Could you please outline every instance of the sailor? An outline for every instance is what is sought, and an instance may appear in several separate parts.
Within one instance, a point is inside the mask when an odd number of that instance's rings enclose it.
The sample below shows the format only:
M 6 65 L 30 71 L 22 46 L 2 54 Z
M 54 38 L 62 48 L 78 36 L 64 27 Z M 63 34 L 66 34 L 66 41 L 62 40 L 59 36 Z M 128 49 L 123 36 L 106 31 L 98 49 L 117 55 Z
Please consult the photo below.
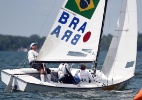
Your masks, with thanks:
M 65 67 L 65 64 L 63 63 L 61 63 L 58 68 L 58 78 L 60 79 L 64 77 L 65 75 L 66 74 L 67 74 Z M 69 68 L 68 70 L 70 70 Z
M 74 83 L 74 81 L 73 77 L 71 73 L 71 69 L 69 65 L 66 63 L 61 63 L 58 68 L 58 72 L 59 82 L 64 83 L 68 83 L 69 84 Z
M 44 68 L 47 72 L 47 77 L 49 82 L 51 79 L 51 70 L 48 68 L 42 63 L 35 63 L 35 61 L 38 55 L 37 48 L 37 43 L 31 43 L 30 48 L 30 50 L 28 52 L 28 59 L 30 64 L 32 68 L 34 68 L 38 70 L 40 74 L 40 77 L 41 81 L 45 82 L 44 81 Z
M 91 74 L 92 73 L 88 73 L 90 72 L 86 70 L 86 65 L 85 64 L 81 64 L 79 72 L 78 70 L 75 75 L 79 75 L 77 76 L 79 77 L 81 82 L 84 83 L 89 83 L 94 81 L 94 79 Z

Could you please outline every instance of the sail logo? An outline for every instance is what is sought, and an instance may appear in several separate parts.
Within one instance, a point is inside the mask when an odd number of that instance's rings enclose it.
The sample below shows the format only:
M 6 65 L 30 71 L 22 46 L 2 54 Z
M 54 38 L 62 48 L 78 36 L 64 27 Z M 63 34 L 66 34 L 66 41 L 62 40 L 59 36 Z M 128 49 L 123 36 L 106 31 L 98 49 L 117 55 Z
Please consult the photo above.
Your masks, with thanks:
M 77 44 L 83 35 L 83 42 L 87 42 L 89 39 L 91 35 L 91 32 L 89 31 L 86 33 L 85 34 L 86 30 L 87 22 L 85 21 L 81 21 L 79 18 L 75 17 L 71 17 L 71 15 L 67 12 L 63 11 L 61 15 L 58 20 L 58 23 L 50 34 L 55 36 L 55 37 L 59 39 L 59 37 L 62 41 L 69 42 L 73 45 L 77 45 Z M 66 27 L 66 28 L 64 27 L 65 25 Z M 83 23 L 80 23 L 81 22 Z
M 91 19 L 91 18 L 93 15 L 94 11 L 95 11 L 98 4 L 100 0 L 68 0 L 68 1 L 65 6 L 65 8 L 66 8 L 82 16 L 86 18 Z

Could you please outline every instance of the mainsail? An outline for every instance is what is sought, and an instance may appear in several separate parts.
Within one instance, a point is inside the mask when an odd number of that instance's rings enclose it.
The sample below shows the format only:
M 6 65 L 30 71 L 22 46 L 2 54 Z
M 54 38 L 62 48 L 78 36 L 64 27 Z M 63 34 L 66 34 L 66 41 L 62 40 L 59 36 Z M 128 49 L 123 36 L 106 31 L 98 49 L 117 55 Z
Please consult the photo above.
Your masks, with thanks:
M 113 36 L 111 44 L 102 69 L 103 73 L 107 76 L 108 80 L 111 80 L 117 82 L 121 82 L 125 80 L 130 79 L 134 74 L 136 62 L 137 44 L 137 33 L 138 35 L 137 28 L 137 11 L 136 0 L 122 0 L 122 7 L 121 7 L 119 19 L 117 23 L 117 27 Z
M 100 40 L 100 39 L 102 32 L 103 23 L 104 19 L 104 15 L 106 8 L 107 0 L 65 0 L 65 1 L 49 33 L 39 53 L 39 55 L 36 61 L 45 62 L 89 62 L 96 61 L 97 57 L 98 47 Z

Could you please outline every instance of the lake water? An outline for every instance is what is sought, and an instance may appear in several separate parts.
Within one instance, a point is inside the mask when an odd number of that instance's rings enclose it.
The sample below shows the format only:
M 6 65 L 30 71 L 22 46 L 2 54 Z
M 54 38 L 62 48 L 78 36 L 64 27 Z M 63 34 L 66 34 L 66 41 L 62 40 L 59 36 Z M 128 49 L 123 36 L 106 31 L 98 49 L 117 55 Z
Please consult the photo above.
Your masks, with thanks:
M 81 100 L 132 100 L 132 99 L 137 93 L 141 88 L 142 86 L 142 52 L 138 52 L 137 57 L 137 61 L 135 73 L 135 77 L 131 80 L 128 86 L 125 90 L 121 91 L 114 91 L 116 90 L 111 91 L 95 90 L 75 92 L 77 91 L 63 91 L 57 92 L 53 91 L 49 92 L 33 93 L 29 92 L 20 92 L 4 93 L 3 91 L 5 87 L 5 85 L 1 80 L 0 83 L 0 100 L 51 100 L 49 99 L 56 100 L 76 100 L 80 99 Z M 26 58 L 26 54 L 28 53 L 22 52 L 0 52 L 0 70 L 10 68 L 17 68 L 22 61 Z M 101 67 L 103 63 L 106 53 L 107 52 L 101 52 L 100 55 L 99 60 L 98 67 Z M 25 64 L 26 68 L 28 66 L 26 62 Z

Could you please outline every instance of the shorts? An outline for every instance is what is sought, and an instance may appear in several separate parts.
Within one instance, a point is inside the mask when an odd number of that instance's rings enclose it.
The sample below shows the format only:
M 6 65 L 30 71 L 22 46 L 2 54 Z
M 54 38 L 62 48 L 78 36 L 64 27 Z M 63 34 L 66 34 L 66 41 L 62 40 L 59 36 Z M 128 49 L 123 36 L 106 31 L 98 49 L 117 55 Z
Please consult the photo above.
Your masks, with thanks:
M 41 63 L 30 63 L 31 67 L 38 70 L 39 71 L 41 69 L 43 69 L 43 64 Z

